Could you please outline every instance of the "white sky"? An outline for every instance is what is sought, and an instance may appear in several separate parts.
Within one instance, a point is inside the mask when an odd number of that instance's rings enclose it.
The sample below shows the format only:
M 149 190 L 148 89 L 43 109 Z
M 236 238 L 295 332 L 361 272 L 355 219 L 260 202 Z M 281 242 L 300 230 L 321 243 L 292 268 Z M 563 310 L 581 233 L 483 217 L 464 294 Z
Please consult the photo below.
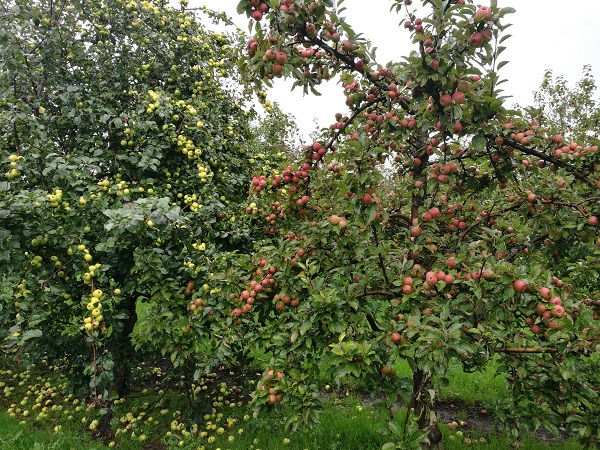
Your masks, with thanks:
M 518 103 L 525 106 L 533 103 L 533 91 L 539 88 L 545 70 L 550 69 L 557 75 L 563 75 L 572 85 L 580 79 L 582 66 L 591 63 L 596 81 L 600 84 L 600 38 L 598 27 L 600 20 L 600 0 L 593 0 L 498 0 L 499 7 L 512 6 L 518 11 L 504 20 L 514 24 L 506 31 L 513 36 L 505 42 L 507 49 L 500 58 L 511 62 L 500 70 L 500 76 L 509 80 L 502 85 L 506 95 L 513 95 L 507 101 L 509 106 Z M 404 16 L 389 12 L 391 0 L 345 0 L 344 5 L 347 9 L 343 14 L 355 31 L 360 32 L 377 47 L 377 61 L 382 64 L 392 60 L 398 61 L 416 47 L 410 41 L 409 32 L 399 25 Z M 326 127 L 333 122 L 335 113 L 346 111 L 342 89 L 333 80 L 327 87 L 321 86 L 322 97 L 303 96 L 300 88 L 290 92 L 292 82 L 279 80 L 267 96 L 272 101 L 278 102 L 283 110 L 295 116 L 301 133 L 306 136 L 315 129 L 315 117 L 319 127 Z M 237 0 L 190 0 L 190 7 L 199 6 L 203 4 L 212 9 L 225 10 L 243 30 L 248 31 L 248 19 L 236 13 Z M 412 6 L 420 4 L 420 0 L 415 0 Z M 489 4 L 489 0 L 483 0 L 480 4 Z

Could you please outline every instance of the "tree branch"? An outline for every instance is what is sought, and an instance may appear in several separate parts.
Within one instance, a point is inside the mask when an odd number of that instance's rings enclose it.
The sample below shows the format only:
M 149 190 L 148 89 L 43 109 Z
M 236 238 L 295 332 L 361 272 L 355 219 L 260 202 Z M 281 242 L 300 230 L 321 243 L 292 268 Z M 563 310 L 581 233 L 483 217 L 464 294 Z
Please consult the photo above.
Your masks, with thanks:
M 500 347 L 502 348 L 497 348 L 493 349 L 494 352 L 499 353 L 509 353 L 522 354 L 545 353 L 557 353 L 559 349 L 555 348 L 542 347 L 522 348 Z
M 385 262 L 381 253 L 382 252 L 378 252 L 379 265 L 380 265 L 385 282 L 388 287 L 391 286 L 391 285 L 387 272 L 385 265 Z M 377 233 L 377 231 L 374 223 L 370 224 L 372 225 L 373 234 L 377 247 L 379 247 L 380 243 Z
M 377 295 L 381 296 L 396 297 L 397 295 L 398 294 L 390 291 L 380 290 L 373 290 L 375 291 L 370 291 L 364 292 L 355 296 L 356 299 L 358 299 L 369 296 L 373 296 Z
M 574 167 L 560 160 L 555 157 L 528 147 L 507 138 L 504 138 L 503 144 L 513 148 L 531 156 L 535 156 L 545 161 L 565 169 L 574 175 L 578 179 L 583 182 L 592 187 L 596 187 L 595 183 Z M 489 139 L 495 139 L 497 136 L 488 136 Z
M 530 245 L 535 244 L 546 239 L 549 236 L 546 232 L 545 234 L 538 236 L 535 238 L 519 246 L 503 259 L 505 261 L 509 262 L 513 260 L 519 252 L 520 252 L 525 249 Z

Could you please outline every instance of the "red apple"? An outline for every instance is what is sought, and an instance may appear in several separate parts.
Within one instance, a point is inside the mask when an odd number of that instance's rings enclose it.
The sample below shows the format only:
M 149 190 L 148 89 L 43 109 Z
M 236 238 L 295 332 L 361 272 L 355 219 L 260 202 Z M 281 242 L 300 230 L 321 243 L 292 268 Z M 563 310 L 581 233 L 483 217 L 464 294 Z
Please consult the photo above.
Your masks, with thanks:
M 474 32 L 468 39 L 469 44 L 474 47 L 478 47 L 482 44 L 484 36 L 483 34 L 479 32 Z
M 287 55 L 283 52 L 279 51 L 281 52 L 277 52 L 275 56 L 275 60 L 280 64 L 284 64 L 287 60 Z
M 449 106 L 452 102 L 452 96 L 447 94 L 443 94 L 445 95 L 441 95 L 439 101 L 442 106 Z
M 460 104 L 465 102 L 465 98 L 466 98 L 464 93 L 460 91 L 457 91 L 452 94 L 452 100 L 457 103 Z
M 525 283 L 521 280 L 516 280 L 513 284 L 513 289 L 520 292 L 526 291 L 528 287 L 526 283 Z
M 476 22 L 487 21 L 491 19 L 492 17 L 492 11 L 490 7 L 486 6 L 480 6 L 477 10 L 475 14 L 475 20 Z
M 551 310 L 552 314 L 558 317 L 563 317 L 565 313 L 565 310 L 563 306 L 561 305 L 555 305 L 553 309 Z
M 544 298 L 547 299 L 550 297 L 550 289 L 546 287 L 543 287 L 538 289 L 539 294 Z

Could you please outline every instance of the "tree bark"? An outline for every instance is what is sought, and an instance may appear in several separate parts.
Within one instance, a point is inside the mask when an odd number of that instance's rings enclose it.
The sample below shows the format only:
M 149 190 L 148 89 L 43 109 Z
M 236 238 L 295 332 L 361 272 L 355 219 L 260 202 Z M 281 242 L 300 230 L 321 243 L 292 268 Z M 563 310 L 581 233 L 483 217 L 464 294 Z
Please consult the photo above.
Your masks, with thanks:
M 424 371 L 417 369 L 413 374 L 413 390 L 407 414 L 411 414 L 411 408 L 416 418 L 419 429 L 429 433 L 421 445 L 421 450 L 444 450 L 441 431 L 438 425 L 438 417 L 434 407 L 434 401 L 428 391 L 433 386 L 430 377 Z
M 134 348 L 131 341 L 131 335 L 137 322 L 136 303 L 136 297 L 133 296 L 124 302 L 123 307 L 128 313 L 128 318 L 123 321 L 123 329 L 119 332 L 117 332 L 110 348 L 114 364 L 114 383 L 113 387 L 119 396 L 122 397 L 129 393 L 131 387 L 130 383 L 131 379 L 131 365 L 135 352 Z

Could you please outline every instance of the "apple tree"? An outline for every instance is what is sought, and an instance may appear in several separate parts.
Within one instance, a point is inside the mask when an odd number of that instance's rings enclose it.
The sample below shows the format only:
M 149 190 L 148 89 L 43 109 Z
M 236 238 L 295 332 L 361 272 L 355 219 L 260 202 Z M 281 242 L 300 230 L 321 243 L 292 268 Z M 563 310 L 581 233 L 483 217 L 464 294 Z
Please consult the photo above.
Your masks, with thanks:
M 163 2 L 110 0 L 98 2 L 68 2 L 17 0 L 3 3 L 0 12 L 0 168 L 0 315 L 2 339 L 21 362 L 46 357 L 76 374 L 80 383 L 89 382 L 98 392 L 111 385 L 121 394 L 127 391 L 130 366 L 141 351 L 168 354 L 175 365 L 184 364 L 190 358 L 189 347 L 194 346 L 194 358 L 202 359 L 204 350 L 212 356 L 219 338 L 210 335 L 201 343 L 192 340 L 188 307 L 205 289 L 208 295 L 213 261 L 218 267 L 220 252 L 253 250 L 248 228 L 235 219 L 246 208 L 247 186 L 254 170 L 267 170 L 280 159 L 271 149 L 252 138 L 254 112 L 249 101 L 249 91 L 240 88 L 236 66 L 237 36 L 208 31 L 201 21 L 223 21 L 225 17 L 205 10 L 199 12 L 163 6 Z
M 243 350 L 266 367 L 253 399 L 257 410 L 284 402 L 294 411 L 287 424 L 292 425 L 318 420 L 318 376 L 326 374 L 339 382 L 352 378 L 374 391 L 385 388 L 391 401 L 400 396 L 407 410 L 406 421 L 388 424 L 395 439 L 384 448 L 442 449 L 443 445 L 434 405 L 450 363 L 457 361 L 470 372 L 496 358 L 514 396 L 493 406 L 498 419 L 519 431 L 563 426 L 589 444 L 599 439 L 598 365 L 600 302 L 598 284 L 586 276 L 583 267 L 599 264 L 600 165 L 597 141 L 585 133 L 578 135 L 504 107 L 501 74 L 511 7 L 477 6 L 466 0 L 428 0 L 416 9 L 411 0 L 390 1 L 391 12 L 399 14 L 412 50 L 400 60 L 382 66 L 376 61 L 368 40 L 356 34 L 342 16 L 341 0 L 239 0 L 238 11 L 248 16 L 252 33 L 240 62 L 241 70 L 260 89 L 283 77 L 309 94 L 326 80 L 339 79 L 347 101 L 327 131 L 304 149 L 304 158 L 277 170 L 256 173 L 250 188 L 254 199 L 249 216 L 268 222 L 268 233 L 256 243 L 250 269 L 241 261 L 222 276 L 221 301 L 231 300 L 230 340 L 243 339 Z M 413 370 L 411 379 L 395 377 L 394 362 L 405 359 Z M 560 250 L 575 243 L 579 251 L 565 252 Z

